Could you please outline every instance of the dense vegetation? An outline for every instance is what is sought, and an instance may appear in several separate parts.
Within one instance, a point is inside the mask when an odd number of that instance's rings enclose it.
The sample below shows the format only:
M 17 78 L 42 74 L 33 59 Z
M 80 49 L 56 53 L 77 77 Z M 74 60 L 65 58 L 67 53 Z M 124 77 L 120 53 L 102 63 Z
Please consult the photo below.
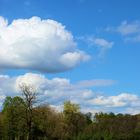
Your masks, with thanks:
M 23 98 L 19 97 L 7 97 L 3 105 L 3 109 L 0 115 L 0 140 L 140 140 L 140 115 L 128 115 L 118 114 L 116 115 L 112 113 L 107 114 L 105 113 L 96 113 L 93 118 L 91 113 L 84 114 L 80 111 L 80 107 L 76 104 L 74 104 L 69 101 L 65 102 L 64 105 L 63 112 L 58 112 L 56 111 L 48 105 L 42 105 L 34 106 L 35 102 L 35 96 L 36 96 L 32 90 L 26 87 L 22 87 Z

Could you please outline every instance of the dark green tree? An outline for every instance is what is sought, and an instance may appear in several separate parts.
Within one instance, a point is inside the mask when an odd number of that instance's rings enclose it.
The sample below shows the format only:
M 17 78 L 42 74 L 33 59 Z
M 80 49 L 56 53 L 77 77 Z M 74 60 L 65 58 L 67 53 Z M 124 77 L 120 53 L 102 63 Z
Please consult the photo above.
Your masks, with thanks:
M 4 135 L 6 136 L 4 136 L 6 140 L 15 140 L 15 139 L 19 140 L 21 136 L 22 138 L 24 134 L 25 122 L 24 114 L 25 110 L 24 111 L 25 107 L 25 104 L 22 98 L 20 97 L 7 97 L 5 100 L 4 104 L 3 105 L 3 109 L 2 113 L 3 113 L 4 131 Z

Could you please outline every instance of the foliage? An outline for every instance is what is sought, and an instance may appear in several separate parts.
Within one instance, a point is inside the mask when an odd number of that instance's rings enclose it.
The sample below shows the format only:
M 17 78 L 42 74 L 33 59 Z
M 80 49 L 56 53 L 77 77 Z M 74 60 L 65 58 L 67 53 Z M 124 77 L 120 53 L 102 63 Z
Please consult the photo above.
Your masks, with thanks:
M 58 112 L 48 105 L 45 105 L 33 107 L 32 103 L 30 107 L 32 115 L 31 121 L 31 130 L 30 135 L 31 135 L 30 139 L 33 140 L 140 140 L 140 115 L 119 114 L 109 113 L 102 113 L 102 112 L 94 114 L 94 120 L 91 113 L 87 113 L 85 114 L 80 111 L 80 106 L 69 101 L 68 101 L 64 103 L 64 107 L 63 112 Z M 0 115 L 0 140 L 29 140 L 28 130 L 29 128 L 27 124 L 29 112 L 29 106 L 27 106 L 27 101 L 25 97 L 21 98 L 22 97 L 7 97 L 3 105 L 3 109 Z

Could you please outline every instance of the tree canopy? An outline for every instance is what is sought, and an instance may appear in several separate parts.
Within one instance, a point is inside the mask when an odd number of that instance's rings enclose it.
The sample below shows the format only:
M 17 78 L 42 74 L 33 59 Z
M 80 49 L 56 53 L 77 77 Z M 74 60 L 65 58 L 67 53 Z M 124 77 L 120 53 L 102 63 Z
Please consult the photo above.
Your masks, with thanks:
M 125 114 L 104 113 L 100 112 L 93 115 L 92 113 L 88 112 L 89 113 L 84 113 L 80 111 L 80 105 L 76 104 L 69 101 L 64 102 L 63 111 L 59 112 L 48 105 L 39 105 L 34 106 L 35 100 L 37 95 L 31 90 L 27 87 L 22 88 L 23 96 L 21 97 L 15 96 L 17 97 L 6 97 L 6 98 L 3 104 L 3 108 L 0 114 L 0 139 L 3 140 L 140 140 L 140 114 L 135 115 Z

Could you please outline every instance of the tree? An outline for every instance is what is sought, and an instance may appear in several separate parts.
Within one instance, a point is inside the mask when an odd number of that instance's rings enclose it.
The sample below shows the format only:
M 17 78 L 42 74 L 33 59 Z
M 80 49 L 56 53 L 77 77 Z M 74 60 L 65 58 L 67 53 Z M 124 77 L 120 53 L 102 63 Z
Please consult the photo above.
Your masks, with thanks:
M 3 115 L 0 111 L 0 139 L 2 140 L 3 139 L 4 131 L 3 133 L 4 129 L 4 126 L 2 121 L 3 117 Z
M 64 110 L 63 111 L 65 115 L 71 113 L 78 113 L 80 110 L 80 106 L 77 104 L 71 103 L 70 101 L 66 101 L 65 103 L 64 101 Z
M 64 103 L 64 109 L 63 114 L 64 112 L 64 118 L 68 127 L 67 128 L 66 130 L 68 135 L 68 139 L 72 139 L 70 138 L 75 137 L 81 132 L 82 132 L 87 123 L 87 120 L 85 115 L 80 112 L 80 106 L 77 104 L 72 103 L 69 101 L 65 102 Z
M 21 136 L 22 138 L 24 134 L 24 131 L 23 131 L 25 127 L 24 111 L 24 107 L 25 105 L 23 99 L 21 97 L 15 96 L 17 97 L 6 97 L 5 101 L 3 105 L 3 112 L 2 110 L 3 115 L 4 127 L 4 131 L 5 139 L 8 139 L 13 140 L 17 139 L 19 140 Z
M 31 136 L 33 121 L 33 105 L 35 104 L 37 93 L 35 89 L 36 88 L 32 88 L 34 87 L 29 85 L 23 84 L 19 86 L 21 87 L 20 88 L 22 92 L 24 101 L 25 103 L 26 116 L 27 130 L 27 140 L 32 140 L 32 134 Z
M 35 114 L 34 121 L 33 130 L 33 134 L 36 140 L 37 138 L 41 139 L 42 138 L 43 140 L 43 137 L 50 140 L 53 139 L 59 135 L 56 135 L 60 132 L 56 132 L 58 129 L 57 130 L 55 129 L 59 127 L 60 130 L 60 125 L 59 125 L 61 121 L 61 117 L 58 112 L 57 112 L 52 108 L 48 105 L 40 105 L 42 106 L 35 107 L 34 110 L 34 116 Z

